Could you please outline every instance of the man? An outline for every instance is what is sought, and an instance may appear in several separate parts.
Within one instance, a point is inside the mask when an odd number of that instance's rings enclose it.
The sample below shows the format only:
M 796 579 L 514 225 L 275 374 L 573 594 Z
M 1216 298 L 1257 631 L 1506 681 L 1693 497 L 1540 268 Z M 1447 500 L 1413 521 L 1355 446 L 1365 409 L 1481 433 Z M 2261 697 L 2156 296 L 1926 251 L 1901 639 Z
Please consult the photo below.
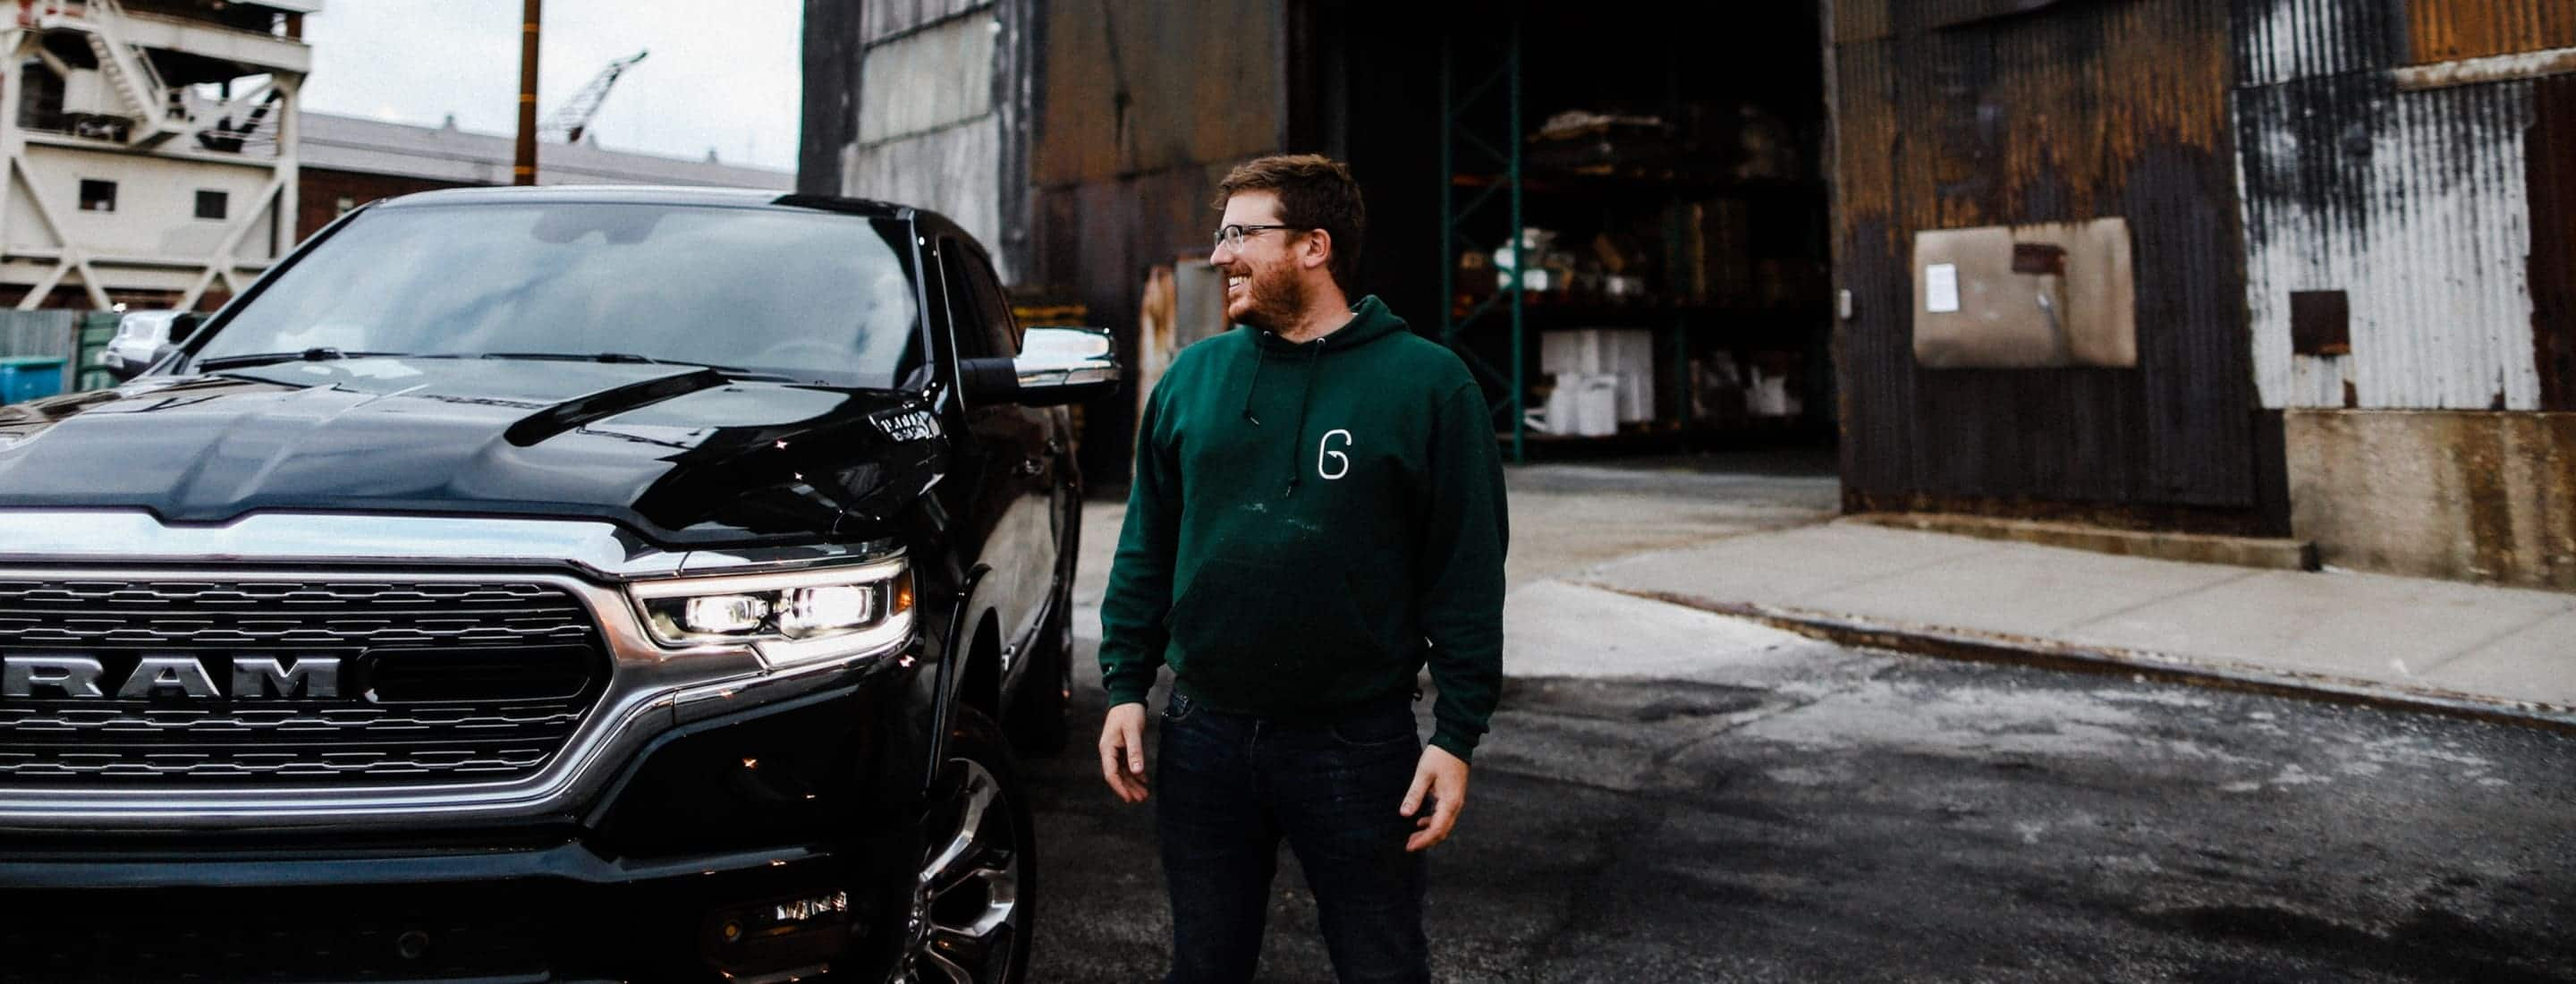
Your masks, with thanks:
M 1105 781 L 1127 803 L 1148 799 L 1143 705 L 1162 665 L 1175 675 L 1160 734 L 1158 828 L 1175 930 L 1172 984 L 1250 981 L 1256 968 L 1279 841 L 1295 851 L 1315 895 L 1326 945 L 1342 982 L 1427 982 L 1422 852 L 1448 837 L 1466 800 L 1470 757 L 1497 706 L 1506 504 L 1495 436 L 1482 391 L 1456 353 L 1412 333 L 1374 295 L 1349 303 L 1366 223 L 1361 195 L 1345 166 L 1318 156 L 1266 157 L 1236 168 L 1220 186 L 1221 226 L 1209 261 L 1226 273 L 1228 318 L 1242 327 L 1182 350 L 1157 385 L 1140 420 L 1134 483 L 1103 609 L 1102 667 L 1111 705 L 1099 744 Z M 1434 736 L 1422 745 L 1411 708 L 1425 663 L 1437 692 Z

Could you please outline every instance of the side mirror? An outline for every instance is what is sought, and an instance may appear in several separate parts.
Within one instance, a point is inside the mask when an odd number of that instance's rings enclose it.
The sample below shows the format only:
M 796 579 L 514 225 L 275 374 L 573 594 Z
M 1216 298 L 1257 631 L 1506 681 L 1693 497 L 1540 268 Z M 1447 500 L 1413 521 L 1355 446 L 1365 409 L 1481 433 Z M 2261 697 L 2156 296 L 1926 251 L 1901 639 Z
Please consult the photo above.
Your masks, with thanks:
M 139 374 L 143 367 L 129 362 L 120 354 L 114 351 L 102 351 L 96 358 L 97 367 L 105 371 L 113 379 L 119 383 L 129 381 Z
M 1123 375 L 1115 359 L 1114 337 L 1105 329 L 1048 326 L 1026 328 L 1020 355 L 1014 358 L 966 359 L 960 365 L 961 391 L 971 405 L 1014 403 L 1026 406 L 1055 406 L 1081 402 L 1114 391 Z
M 1123 376 L 1116 358 L 1114 337 L 1109 330 L 1077 327 L 1042 326 L 1025 329 L 1021 354 L 1012 361 L 1018 389 L 1017 402 L 1029 406 L 1053 406 L 1077 403 L 1114 392 Z
M 167 340 L 173 348 L 190 340 L 196 332 L 211 316 L 205 312 L 190 311 L 177 314 L 171 321 Z

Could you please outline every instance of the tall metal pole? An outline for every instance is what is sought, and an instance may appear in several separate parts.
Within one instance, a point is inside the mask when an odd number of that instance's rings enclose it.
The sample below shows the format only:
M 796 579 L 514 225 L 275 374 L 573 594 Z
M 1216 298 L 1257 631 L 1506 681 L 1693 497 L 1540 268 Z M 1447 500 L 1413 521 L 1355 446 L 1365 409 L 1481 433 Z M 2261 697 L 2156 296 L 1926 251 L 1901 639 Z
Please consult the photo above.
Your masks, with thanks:
M 1509 148 L 1508 170 L 1512 272 L 1513 285 L 1509 296 L 1510 308 L 1512 368 L 1511 372 L 1512 462 L 1525 463 L 1527 447 L 1525 356 L 1525 279 L 1529 258 L 1522 251 L 1524 165 L 1521 6 L 1513 3 L 1509 8 L 1507 60 L 1508 116 L 1506 131 Z
M 1454 207 L 1454 130 L 1457 124 L 1454 114 L 1452 85 L 1453 59 L 1450 32 L 1443 30 L 1440 46 L 1440 102 L 1441 124 L 1439 145 L 1440 261 L 1440 341 L 1445 345 L 1454 345 L 1456 332 L 1455 301 L 1457 294 L 1455 281 L 1459 250 Z
M 541 0 L 524 0 L 522 59 L 518 104 L 518 125 L 515 161 L 513 171 L 513 184 L 523 186 L 536 184 L 537 144 L 536 92 L 537 88 Z

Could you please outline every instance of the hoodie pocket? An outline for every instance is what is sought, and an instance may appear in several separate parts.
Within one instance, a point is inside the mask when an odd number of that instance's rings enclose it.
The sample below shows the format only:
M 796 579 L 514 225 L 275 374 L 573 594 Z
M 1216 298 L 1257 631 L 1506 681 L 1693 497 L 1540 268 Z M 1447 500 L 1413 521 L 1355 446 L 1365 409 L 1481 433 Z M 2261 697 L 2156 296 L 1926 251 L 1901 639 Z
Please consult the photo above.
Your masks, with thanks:
M 1342 569 L 1297 569 L 1282 565 L 1221 558 L 1200 566 L 1166 621 L 1179 655 L 1174 671 L 1210 702 L 1224 707 L 1286 711 L 1327 701 L 1351 670 L 1379 662 L 1382 647 L 1373 637 Z

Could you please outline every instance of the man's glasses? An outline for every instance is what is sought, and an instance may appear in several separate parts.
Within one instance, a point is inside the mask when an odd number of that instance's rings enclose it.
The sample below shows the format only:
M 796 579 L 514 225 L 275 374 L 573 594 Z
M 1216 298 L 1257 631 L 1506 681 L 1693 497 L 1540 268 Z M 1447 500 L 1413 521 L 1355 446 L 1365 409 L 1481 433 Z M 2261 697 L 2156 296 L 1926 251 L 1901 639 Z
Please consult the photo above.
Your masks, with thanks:
M 1264 231 L 1283 229 L 1304 229 L 1308 227 L 1278 224 L 1230 224 L 1220 228 L 1214 236 L 1214 247 L 1240 250 L 1246 237 Z

